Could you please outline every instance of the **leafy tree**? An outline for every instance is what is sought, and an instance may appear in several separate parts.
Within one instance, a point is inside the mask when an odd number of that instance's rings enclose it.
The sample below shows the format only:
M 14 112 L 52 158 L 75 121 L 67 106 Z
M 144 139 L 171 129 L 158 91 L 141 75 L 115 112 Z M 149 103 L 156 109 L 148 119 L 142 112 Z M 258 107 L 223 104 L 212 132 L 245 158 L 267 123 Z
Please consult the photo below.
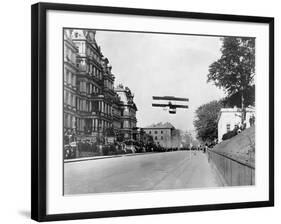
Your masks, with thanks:
M 230 96 L 227 96 L 221 100 L 223 107 L 233 107 L 235 106 L 240 107 L 241 103 L 241 92 L 237 92 Z M 244 91 L 244 103 L 245 107 L 252 106 L 256 105 L 255 104 L 255 85 L 252 86 L 248 88 Z
M 203 141 L 213 141 L 216 137 L 217 139 L 217 121 L 220 110 L 221 109 L 223 105 L 222 105 L 221 101 L 216 101 L 216 100 L 200 106 L 196 111 L 196 115 L 195 119 L 193 123 L 195 128 L 197 132 L 197 138 Z
M 209 73 L 207 76 L 207 81 L 210 82 L 212 81 L 217 86 L 224 89 L 228 95 L 228 97 L 239 96 L 241 100 L 240 99 L 241 107 L 242 111 L 245 111 L 246 102 L 245 101 L 245 96 L 247 99 L 247 91 L 254 86 L 255 66 L 255 38 L 241 37 L 222 37 L 223 44 L 221 50 L 222 54 L 220 58 L 209 66 Z M 254 102 L 250 102 L 251 106 Z

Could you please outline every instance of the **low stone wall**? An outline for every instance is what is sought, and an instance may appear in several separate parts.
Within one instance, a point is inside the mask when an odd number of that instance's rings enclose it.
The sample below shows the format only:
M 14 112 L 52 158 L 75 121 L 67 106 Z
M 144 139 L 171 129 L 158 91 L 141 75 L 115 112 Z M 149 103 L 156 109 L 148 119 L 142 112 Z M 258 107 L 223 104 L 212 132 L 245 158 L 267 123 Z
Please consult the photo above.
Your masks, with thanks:
M 255 168 L 249 164 L 239 161 L 227 156 L 211 150 L 208 150 L 208 160 L 214 164 L 224 179 L 226 183 L 230 186 L 239 186 L 254 185 L 255 183 Z

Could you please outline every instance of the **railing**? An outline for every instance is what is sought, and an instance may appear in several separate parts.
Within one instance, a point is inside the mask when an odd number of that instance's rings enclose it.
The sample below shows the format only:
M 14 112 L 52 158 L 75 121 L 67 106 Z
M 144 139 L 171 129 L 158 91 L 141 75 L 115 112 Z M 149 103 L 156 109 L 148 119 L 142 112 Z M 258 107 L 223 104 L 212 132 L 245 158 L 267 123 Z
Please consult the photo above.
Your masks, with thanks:
M 255 183 L 255 167 L 245 162 L 242 162 L 230 157 L 211 150 L 208 150 L 208 160 L 214 164 L 224 179 L 228 186 L 237 186 L 254 185 Z

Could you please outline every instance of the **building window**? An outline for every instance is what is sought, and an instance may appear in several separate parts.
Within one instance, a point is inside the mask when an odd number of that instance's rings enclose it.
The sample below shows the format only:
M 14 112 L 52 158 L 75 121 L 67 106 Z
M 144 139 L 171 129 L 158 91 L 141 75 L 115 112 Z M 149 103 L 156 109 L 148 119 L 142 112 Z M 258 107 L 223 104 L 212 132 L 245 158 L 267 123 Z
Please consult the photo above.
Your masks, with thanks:
M 75 104 L 77 105 L 75 105 L 77 110 L 79 110 L 79 99 L 80 98 L 76 97 L 76 101 Z
M 72 74 L 69 70 L 68 74 L 69 72 L 67 83 L 70 84 L 71 84 Z
M 67 114 L 66 125 L 67 128 L 71 127 L 69 126 L 70 120 L 70 116 L 71 115 Z
M 67 127 L 67 115 L 68 114 L 64 113 L 64 127 Z
M 151 134 L 151 131 L 149 131 L 149 134 Z
M 155 136 L 155 140 L 157 140 L 157 136 Z
M 84 54 L 85 54 L 85 43 L 83 41 L 81 44 L 81 53 Z
M 96 76 L 96 69 L 97 68 L 93 67 L 93 76 Z
M 65 80 L 63 80 L 67 83 L 68 82 L 68 78 L 69 74 L 67 70 L 65 76 Z
M 68 70 L 64 69 L 64 82 L 66 82 L 67 78 L 67 71 Z
M 72 129 L 76 128 L 75 127 L 75 122 L 76 124 L 75 117 L 73 115 L 72 120 Z
M 227 124 L 226 127 L 227 133 L 230 132 L 230 124 Z
M 75 88 L 76 84 L 76 78 L 73 74 L 72 82 L 72 86 L 74 86 Z
M 65 95 L 65 102 L 63 103 L 68 104 L 68 92 L 66 92 Z
M 73 95 L 71 93 L 70 96 L 70 100 L 69 105 L 72 106 L 73 99 Z
M 159 133 L 157 132 L 159 131 L 154 131 L 155 134 Z
M 161 129 L 161 134 L 163 134 L 163 131 Z
M 163 136 L 161 136 L 161 140 L 163 140 Z

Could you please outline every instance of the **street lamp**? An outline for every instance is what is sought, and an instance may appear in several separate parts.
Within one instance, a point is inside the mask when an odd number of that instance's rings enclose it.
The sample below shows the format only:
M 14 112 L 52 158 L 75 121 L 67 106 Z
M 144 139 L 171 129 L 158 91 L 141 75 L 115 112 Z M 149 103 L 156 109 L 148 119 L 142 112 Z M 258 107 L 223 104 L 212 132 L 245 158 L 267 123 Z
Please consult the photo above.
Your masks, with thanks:
M 102 149 L 101 138 L 101 133 L 102 127 L 100 123 L 99 122 L 98 129 L 98 145 L 100 153 L 102 153 Z

